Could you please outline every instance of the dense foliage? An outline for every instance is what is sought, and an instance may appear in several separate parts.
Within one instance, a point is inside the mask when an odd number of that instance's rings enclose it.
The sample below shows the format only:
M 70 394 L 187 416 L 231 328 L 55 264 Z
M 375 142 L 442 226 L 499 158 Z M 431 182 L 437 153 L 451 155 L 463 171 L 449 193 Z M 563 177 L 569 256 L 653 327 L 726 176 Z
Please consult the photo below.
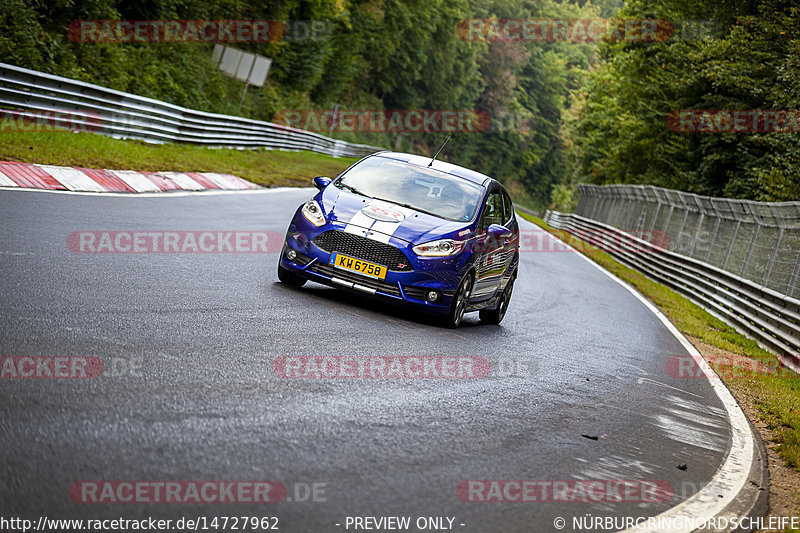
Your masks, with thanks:
M 800 111 L 800 6 L 794 1 L 768 0 L 634 0 L 627 3 L 620 16 L 635 18 L 643 17 L 681 21 L 708 21 L 705 30 L 659 42 L 647 43 L 621 42 L 600 45 L 601 61 L 587 77 L 583 89 L 572 95 L 574 101 L 564 128 L 564 142 L 571 147 L 565 184 L 578 182 L 651 184 L 709 195 L 776 201 L 800 199 L 800 134 L 795 131 L 726 132 L 724 127 L 705 127 L 706 131 L 686 132 L 670 129 L 666 118 L 677 110 L 785 110 Z
M 441 157 L 504 180 L 517 198 L 542 208 L 552 200 L 567 206 L 575 204 L 574 183 L 647 183 L 708 194 L 768 200 L 800 199 L 800 133 L 681 133 L 667 127 L 667 117 L 676 110 L 800 109 L 800 12 L 793 2 L 774 0 L 632 0 L 618 13 L 622 0 L 277 0 L 265 3 L 248 0 L 5 0 L 0 7 L 0 60 L 205 110 L 279 121 L 284 110 L 447 110 L 479 110 L 491 119 L 485 132 L 457 132 Z M 67 36 L 73 20 L 235 19 L 324 22 L 326 31 L 312 39 L 288 39 L 235 45 L 274 59 L 265 88 L 250 88 L 242 108 L 238 109 L 243 84 L 220 73 L 210 61 L 211 43 L 78 43 Z M 464 19 L 574 19 L 614 16 L 683 21 L 711 20 L 705 34 L 653 42 L 628 41 L 600 43 L 466 40 L 457 28 Z M 447 133 L 333 132 L 337 138 L 424 153 L 434 152 Z
M 76 78 L 186 106 L 223 113 L 236 113 L 243 84 L 219 73 L 210 62 L 211 45 L 190 43 L 77 43 L 67 37 L 70 23 L 76 20 L 234 19 L 295 21 L 302 20 L 324 21 L 329 31 L 314 39 L 236 44 L 241 48 L 271 57 L 274 61 L 265 88 L 250 90 L 240 113 L 256 118 L 272 120 L 280 110 L 328 110 L 337 105 L 343 110 L 479 110 L 487 113 L 492 123 L 486 131 L 457 133 L 441 157 L 495 175 L 515 189 L 517 196 L 540 206 L 547 201 L 552 186 L 564 172 L 559 128 L 567 92 L 577 86 L 578 72 L 589 65 L 593 53 L 590 46 L 561 43 L 488 42 L 463 39 L 455 29 L 462 19 L 497 17 L 508 18 L 574 17 L 602 15 L 600 8 L 568 2 L 515 0 L 338 0 L 253 2 L 241 0 L 146 0 L 5 0 L 0 8 L 0 56 L 5 62 Z M 333 132 L 339 138 L 429 154 L 445 139 L 446 133 L 371 133 Z M 615 0 L 607 0 L 602 4 L 615 5 Z

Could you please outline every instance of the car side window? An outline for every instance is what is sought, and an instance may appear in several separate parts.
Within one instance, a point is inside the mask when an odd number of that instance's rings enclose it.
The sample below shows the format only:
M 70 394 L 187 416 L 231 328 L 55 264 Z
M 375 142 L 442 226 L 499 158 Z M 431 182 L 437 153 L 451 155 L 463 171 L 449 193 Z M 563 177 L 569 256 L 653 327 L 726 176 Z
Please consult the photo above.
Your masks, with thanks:
M 503 192 L 504 206 L 504 218 L 503 225 L 507 227 L 512 220 L 514 215 L 513 204 L 509 196 L 506 192 Z
M 480 226 L 481 231 L 485 231 L 491 224 L 502 224 L 504 216 L 503 209 L 503 199 L 501 194 L 499 191 L 495 191 L 489 194 L 481 219 Z

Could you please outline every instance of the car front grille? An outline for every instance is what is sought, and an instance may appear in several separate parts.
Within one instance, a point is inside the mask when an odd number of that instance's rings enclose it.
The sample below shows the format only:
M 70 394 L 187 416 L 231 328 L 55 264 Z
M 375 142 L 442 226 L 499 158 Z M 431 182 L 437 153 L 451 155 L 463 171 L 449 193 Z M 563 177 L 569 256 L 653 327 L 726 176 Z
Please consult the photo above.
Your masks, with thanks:
M 370 262 L 385 266 L 392 271 L 409 271 L 414 270 L 408 257 L 399 249 L 393 246 L 360 236 L 336 230 L 329 230 L 315 237 L 312 241 L 319 248 L 327 252 L 337 252 Z
M 331 278 L 336 278 L 395 296 L 400 297 L 401 295 L 399 287 L 386 281 L 361 275 L 356 273 L 334 267 L 328 264 L 317 261 L 310 265 L 308 270 Z

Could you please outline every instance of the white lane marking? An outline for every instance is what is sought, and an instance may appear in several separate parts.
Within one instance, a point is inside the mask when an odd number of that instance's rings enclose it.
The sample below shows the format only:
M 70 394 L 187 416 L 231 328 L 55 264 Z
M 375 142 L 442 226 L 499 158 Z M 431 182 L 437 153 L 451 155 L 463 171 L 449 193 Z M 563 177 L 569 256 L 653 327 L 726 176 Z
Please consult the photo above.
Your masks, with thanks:
M 19 187 L 19 184 L 18 184 L 12 180 L 2 172 L 0 170 L 0 187 Z
M 138 192 L 163 192 L 160 188 L 142 174 L 136 171 L 124 170 L 107 170 L 112 174 L 122 180 L 133 189 Z
M 77 168 L 46 165 L 38 165 L 34 165 L 41 169 L 56 180 L 69 189 L 73 191 L 87 191 L 104 192 L 106 189 Z
M 205 187 L 197 182 L 186 174 L 178 172 L 160 172 L 160 174 L 174 181 L 184 190 L 205 190 Z
M 705 522 L 718 514 L 733 501 L 747 482 L 755 451 L 755 446 L 751 429 L 748 421 L 735 399 L 716 374 L 709 369 L 705 375 L 727 412 L 731 426 L 731 445 L 727 458 L 710 482 L 692 497 L 654 517 L 663 524 L 683 524 L 685 528 L 661 529 L 632 528 L 624 531 L 680 532 L 690 533 L 693 529 L 691 525 Z M 649 309 L 679 341 L 701 369 L 708 366 L 701 354 L 683 335 L 658 308 L 631 286 L 586 256 L 578 252 L 568 244 L 564 243 L 570 250 L 624 287 Z M 540 231 L 545 231 L 519 216 L 520 224 L 528 224 Z M 547 232 L 551 238 L 561 239 Z

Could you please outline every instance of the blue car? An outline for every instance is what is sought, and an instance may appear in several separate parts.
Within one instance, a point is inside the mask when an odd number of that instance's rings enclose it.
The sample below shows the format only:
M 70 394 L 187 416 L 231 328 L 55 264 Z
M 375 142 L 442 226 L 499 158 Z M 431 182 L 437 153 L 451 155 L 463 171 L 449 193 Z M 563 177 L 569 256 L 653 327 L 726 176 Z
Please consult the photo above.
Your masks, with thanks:
M 394 152 L 381 152 L 363 158 L 334 179 L 318 176 L 313 183 L 320 192 L 298 208 L 289 226 L 278 266 L 279 281 L 299 288 L 308 280 L 331 286 L 346 288 L 421 310 L 439 314 L 446 326 L 459 327 L 466 312 L 479 311 L 482 323 L 500 324 L 508 308 L 519 261 L 519 227 L 509 195 L 498 181 L 477 172 L 426 157 Z

